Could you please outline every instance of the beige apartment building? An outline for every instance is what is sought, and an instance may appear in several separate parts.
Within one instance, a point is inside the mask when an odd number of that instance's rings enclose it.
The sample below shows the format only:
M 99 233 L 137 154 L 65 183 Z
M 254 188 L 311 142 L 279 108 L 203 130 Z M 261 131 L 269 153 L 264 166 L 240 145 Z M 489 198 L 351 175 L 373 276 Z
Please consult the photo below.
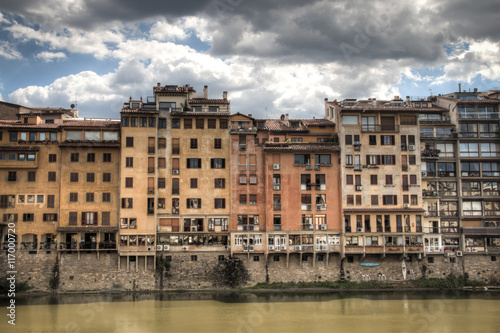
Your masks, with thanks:
M 325 101 L 325 116 L 335 122 L 341 150 L 340 162 L 341 166 L 343 229 L 343 250 L 345 255 L 354 255 L 381 254 L 416 255 L 421 257 L 423 250 L 423 210 L 419 139 L 418 116 L 422 108 L 409 105 L 396 96 L 392 101 L 379 101 L 375 99 L 361 100 Z

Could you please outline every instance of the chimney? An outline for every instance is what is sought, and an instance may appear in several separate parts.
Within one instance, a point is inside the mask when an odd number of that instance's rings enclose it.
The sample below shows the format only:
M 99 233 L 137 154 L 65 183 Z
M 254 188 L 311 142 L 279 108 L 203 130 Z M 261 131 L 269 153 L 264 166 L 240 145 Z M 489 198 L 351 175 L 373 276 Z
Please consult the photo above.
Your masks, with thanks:
M 161 83 L 158 82 L 157 85 L 158 89 L 159 88 L 161 87 Z
M 474 88 L 474 93 L 477 93 L 478 92 L 478 88 Z
M 222 98 L 223 96 L 223 100 L 227 100 L 227 91 L 223 91 Z
M 289 118 L 289 114 L 286 114 L 285 116 L 285 120 L 288 120 Z
M 408 101 L 410 101 L 410 96 L 406 96 L 406 101 L 410 102 Z
M 461 83 L 458 83 L 458 91 L 461 92 Z
M 206 84 L 204 87 L 203 93 L 204 91 L 204 98 L 207 99 L 208 97 L 208 87 Z
M 252 114 L 248 114 L 249 117 L 252 117 Z

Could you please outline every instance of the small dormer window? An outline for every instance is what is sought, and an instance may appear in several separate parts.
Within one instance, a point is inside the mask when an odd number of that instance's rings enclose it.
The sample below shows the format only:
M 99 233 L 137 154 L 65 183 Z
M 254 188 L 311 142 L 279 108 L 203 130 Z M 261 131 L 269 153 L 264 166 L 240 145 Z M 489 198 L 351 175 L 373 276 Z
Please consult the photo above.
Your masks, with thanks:
M 415 103 L 414 105 L 415 107 L 419 107 L 422 105 L 419 103 Z
M 428 107 L 428 103 L 422 103 L 422 107 Z
M 27 124 L 28 123 L 28 119 L 26 116 L 24 119 L 24 124 Z
M 299 126 L 299 122 L 295 121 L 291 122 L 291 127 L 294 128 L 298 128 Z
M 131 108 L 134 109 L 139 109 L 140 107 L 140 103 L 136 102 L 132 102 L 134 103 L 131 103 Z
M 219 111 L 219 107 L 217 106 L 209 106 L 209 112 L 217 112 Z
M 264 126 L 264 122 L 258 122 L 257 124 L 258 128 L 263 128 Z

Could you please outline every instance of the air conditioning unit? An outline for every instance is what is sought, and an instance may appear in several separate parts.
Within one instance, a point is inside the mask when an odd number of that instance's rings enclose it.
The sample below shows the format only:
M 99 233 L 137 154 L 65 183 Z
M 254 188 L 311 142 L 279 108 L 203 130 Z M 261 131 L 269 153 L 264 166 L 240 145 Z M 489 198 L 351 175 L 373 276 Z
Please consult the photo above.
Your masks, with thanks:
M 472 248 L 472 252 L 478 252 L 477 248 Z
M 162 251 L 163 247 L 162 245 L 157 245 L 156 250 L 158 251 Z
M 183 246 L 183 251 L 187 251 L 188 249 L 188 247 L 187 246 Z
M 457 257 L 462 257 L 463 256 L 463 252 L 461 251 L 456 251 L 456 253 L 455 253 Z
M 321 225 L 320 226 L 320 230 L 327 230 L 327 225 L 325 224 Z
M 301 246 L 299 245 L 295 245 L 295 249 L 296 251 L 300 251 L 301 250 Z
M 410 205 L 407 203 L 406 203 L 402 205 L 404 206 L 402 207 L 406 208 L 410 208 Z
M 427 177 L 427 172 L 426 171 L 422 171 L 422 177 Z
M 274 251 L 274 246 L 273 245 L 269 245 L 268 248 L 270 251 Z
M 471 252 L 471 248 L 466 248 L 466 252 Z
M 280 170 L 280 164 L 274 163 L 273 166 L 273 170 Z
M 286 250 L 286 245 L 281 245 L 281 250 Z
M 357 229 L 358 234 L 359 233 L 363 233 L 363 229 L 364 228 L 360 227 L 358 228 Z
M 170 245 L 163 245 L 163 251 L 169 251 L 170 249 Z
M 172 174 L 177 175 L 179 174 L 179 170 L 175 169 L 173 171 L 172 169 Z
M 362 185 L 356 185 L 356 191 L 362 191 Z
M 410 151 L 414 151 L 415 149 L 415 145 L 409 145 L 408 147 Z
M 280 184 L 274 184 L 273 186 L 273 190 L 280 190 Z
M 450 256 L 449 252 L 445 252 L 444 255 L 445 257 L 449 257 Z
M 195 227 L 191 227 L 191 231 L 194 232 L 198 231 L 197 230 L 197 227 L 193 226 Z

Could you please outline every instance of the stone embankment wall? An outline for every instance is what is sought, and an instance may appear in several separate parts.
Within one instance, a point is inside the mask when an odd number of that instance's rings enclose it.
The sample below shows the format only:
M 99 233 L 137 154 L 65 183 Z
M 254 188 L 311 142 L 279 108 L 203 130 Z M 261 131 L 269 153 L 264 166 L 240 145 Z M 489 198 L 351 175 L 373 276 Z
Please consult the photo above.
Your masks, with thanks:
M 18 281 L 26 281 L 38 290 L 50 291 L 50 281 L 54 274 L 54 266 L 58 261 L 59 291 L 108 290 L 160 290 L 160 280 L 154 269 L 153 257 L 149 256 L 147 264 L 140 256 L 137 262 L 130 262 L 127 270 L 126 257 L 121 257 L 116 253 L 64 253 L 58 254 L 54 250 L 50 253 L 30 254 L 26 252 L 16 252 L 16 267 Z M 344 277 L 353 281 L 373 280 L 403 281 L 401 254 L 383 257 L 379 255 L 357 256 L 347 256 L 341 260 L 340 254 L 320 256 L 292 254 L 274 254 L 268 255 L 251 253 L 235 255 L 249 271 L 250 277 L 249 286 L 261 282 L 297 282 L 330 281 L 339 280 L 343 271 Z M 407 270 L 407 279 L 424 277 L 431 278 L 442 278 L 452 274 L 458 276 L 466 274 L 470 279 L 490 283 L 499 279 L 500 271 L 500 263 L 495 255 L 469 254 L 462 257 L 440 255 L 429 255 L 420 259 L 416 255 L 404 258 Z M 163 289 L 205 289 L 214 287 L 213 268 L 224 258 L 228 258 L 228 252 L 192 253 L 185 252 L 162 254 L 169 262 L 169 268 L 163 280 Z M 7 255 L 3 251 L 0 255 L 0 264 L 3 271 L 7 271 Z M 363 267 L 360 263 L 379 263 L 377 267 Z

